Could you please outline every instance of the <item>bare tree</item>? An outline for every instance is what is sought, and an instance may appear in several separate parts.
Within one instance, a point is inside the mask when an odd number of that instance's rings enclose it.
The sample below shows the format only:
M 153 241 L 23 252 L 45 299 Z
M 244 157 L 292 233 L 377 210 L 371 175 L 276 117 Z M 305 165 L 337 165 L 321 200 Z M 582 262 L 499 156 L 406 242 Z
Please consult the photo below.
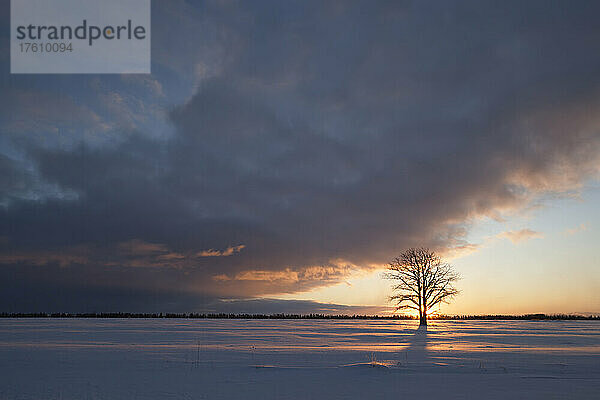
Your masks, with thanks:
M 427 319 L 428 311 L 437 304 L 447 302 L 460 292 L 453 285 L 460 277 L 449 264 L 445 263 L 432 251 L 426 248 L 411 248 L 403 252 L 389 263 L 388 271 L 383 277 L 400 282 L 392 287 L 395 293 L 390 299 L 397 302 L 397 310 L 410 309 L 418 311 L 419 315 L 420 325 L 427 325 Z

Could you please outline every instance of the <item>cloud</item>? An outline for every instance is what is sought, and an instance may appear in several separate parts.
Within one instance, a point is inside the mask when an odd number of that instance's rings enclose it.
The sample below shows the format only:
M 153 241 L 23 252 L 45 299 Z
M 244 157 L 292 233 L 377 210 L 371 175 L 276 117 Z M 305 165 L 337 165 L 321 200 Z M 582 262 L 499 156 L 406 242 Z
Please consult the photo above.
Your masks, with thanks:
M 211 249 L 198 252 L 191 250 L 183 252 L 172 251 L 166 244 L 156 243 L 151 243 L 138 239 L 134 239 L 129 241 L 119 243 L 117 246 L 121 253 L 126 259 L 120 258 L 115 260 L 110 264 L 115 265 L 135 267 L 157 267 L 192 268 L 197 265 L 198 259 L 202 257 L 227 257 L 239 252 L 245 247 L 244 245 L 230 246 L 222 251 Z
M 566 229 L 564 232 L 565 235 L 570 236 L 574 235 L 580 232 L 585 231 L 589 228 L 588 227 L 586 224 L 582 223 L 578 226 Z
M 232 278 L 224 274 L 216 275 L 212 278 L 217 281 L 226 281 L 230 280 L 243 281 L 257 281 L 261 282 L 295 284 L 310 283 L 315 281 L 319 281 L 323 284 L 340 282 L 353 273 L 361 269 L 360 267 L 339 262 L 320 266 L 310 266 L 296 269 L 288 268 L 281 270 L 245 270 L 238 273 Z
M 163 87 L 160 81 L 150 75 L 138 74 L 121 74 L 120 77 L 124 82 L 134 85 L 136 85 L 148 91 L 152 96 L 161 97 L 165 96 L 164 92 Z
M 22 264 L 36 266 L 42 266 L 50 264 L 56 264 L 61 267 L 65 267 L 74 264 L 82 265 L 88 262 L 87 252 L 85 248 L 76 248 L 65 251 L 43 251 L 27 253 L 28 252 L 9 252 L 4 254 L 0 254 L 0 265 L 17 265 Z
M 197 253 L 197 256 L 202 257 L 223 257 L 230 256 L 241 251 L 243 248 L 244 250 L 245 245 L 240 245 L 236 246 L 231 246 L 222 251 L 213 249 L 206 250 L 200 251 L 202 252 Z
M 149 243 L 139 239 L 132 239 L 132 240 L 124 242 L 118 244 L 119 249 L 126 253 L 133 255 L 152 255 L 152 254 L 168 252 L 168 248 L 164 244 L 156 243 Z
M 45 138 L 46 130 L 72 120 L 67 142 L 48 146 L 10 134 L 0 142 L 1 166 L 11 173 L 1 181 L 4 201 L 0 213 L 0 235 L 7 238 L 0 251 L 9 255 L 64 253 L 77 246 L 87 246 L 86 264 L 46 265 L 43 275 L 21 258 L 3 266 L 6 280 L 39 290 L 38 299 L 58 284 L 66 297 L 80 298 L 83 288 L 104 301 L 117 292 L 128 305 L 127 290 L 167 299 L 268 297 L 344 282 L 351 275 L 388 261 L 397 251 L 410 246 L 429 246 L 449 254 L 476 250 L 466 239 L 472 222 L 486 217 L 502 219 L 549 196 L 577 192 L 585 180 L 597 176 L 600 157 L 598 74 L 600 57 L 591 38 L 599 33 L 596 4 L 581 4 L 571 7 L 531 3 L 517 9 L 509 4 L 375 4 L 366 8 L 355 2 L 339 7 L 332 3 L 229 4 L 220 2 L 199 6 L 184 1 L 162 6 L 153 23 L 153 79 L 62 77 L 16 77 L 2 72 L 3 126 L 24 127 Z M 79 140 L 105 123 L 116 138 L 99 146 L 94 140 Z M 503 237 L 516 242 L 541 235 L 529 230 L 505 232 Z M 56 195 L 28 196 L 38 183 Z M 199 43 L 174 39 L 182 36 L 207 38 Z M 48 95 L 39 99 L 30 92 L 40 86 Z M 3 93 L 21 92 L 14 104 Z M 20 297 L 23 305 L 43 304 Z M 54 99 L 63 107 L 45 107 Z
M 539 238 L 543 238 L 543 234 L 532 230 L 527 228 L 523 229 L 510 231 L 501 232 L 496 236 L 500 238 L 505 238 L 516 244 L 533 239 Z
M 1 124 L 0 130 L 6 134 L 17 133 L 22 136 L 27 135 L 32 136 L 32 139 L 52 146 L 65 145 L 61 141 L 67 135 L 77 131 L 81 134 L 85 130 L 101 133 L 111 128 L 106 121 L 103 121 L 99 115 L 84 105 L 79 104 L 71 96 L 59 93 L 53 93 L 37 90 L 19 90 L 11 89 L 0 97 L 0 104 L 2 108 L 0 115 Z
M 482 244 L 467 243 L 459 246 L 450 247 L 443 252 L 442 255 L 445 259 L 451 260 L 467 256 L 470 254 L 474 253 L 481 249 Z

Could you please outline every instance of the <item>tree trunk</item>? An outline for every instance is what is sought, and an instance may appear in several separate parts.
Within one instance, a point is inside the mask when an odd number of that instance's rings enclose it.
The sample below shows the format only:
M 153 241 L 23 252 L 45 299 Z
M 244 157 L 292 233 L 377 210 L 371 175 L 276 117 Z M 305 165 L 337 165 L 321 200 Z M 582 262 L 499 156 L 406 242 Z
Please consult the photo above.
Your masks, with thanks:
M 424 287 L 421 296 L 422 294 L 422 302 L 421 300 L 422 306 L 422 311 L 420 314 L 419 325 L 422 326 L 427 326 L 427 310 L 428 312 L 427 300 L 425 294 L 425 289 Z
M 419 326 L 427 326 L 427 316 L 428 306 L 427 302 L 425 285 L 424 283 L 422 290 L 423 291 L 419 293 L 421 298 L 420 303 L 422 303 L 422 312 L 420 315 L 420 322 Z M 425 282 L 425 277 L 423 277 L 423 282 Z
M 420 326 L 427 326 L 427 309 L 425 306 L 422 313 L 420 313 L 420 319 L 419 317 Z

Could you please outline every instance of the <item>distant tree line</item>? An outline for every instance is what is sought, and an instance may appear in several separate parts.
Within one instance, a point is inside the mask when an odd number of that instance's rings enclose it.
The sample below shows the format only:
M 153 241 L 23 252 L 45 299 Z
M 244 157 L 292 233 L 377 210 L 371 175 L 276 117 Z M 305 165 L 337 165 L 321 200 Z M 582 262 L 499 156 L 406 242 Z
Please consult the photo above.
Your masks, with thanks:
M 116 313 L 0 313 L 0 318 L 145 318 L 149 319 L 156 318 L 210 319 L 308 319 L 331 320 L 415 320 L 420 318 L 410 315 L 392 315 L 388 316 L 372 315 L 338 315 L 316 314 L 247 314 L 213 313 L 204 314 L 196 313 L 127 313 L 120 312 Z M 428 318 L 432 320 L 600 320 L 600 315 L 547 314 L 501 315 L 429 315 Z
M 500 315 L 496 314 L 486 315 L 442 315 L 432 316 L 429 318 L 436 320 L 600 320 L 600 315 L 589 315 L 567 314 L 541 314 L 508 315 Z

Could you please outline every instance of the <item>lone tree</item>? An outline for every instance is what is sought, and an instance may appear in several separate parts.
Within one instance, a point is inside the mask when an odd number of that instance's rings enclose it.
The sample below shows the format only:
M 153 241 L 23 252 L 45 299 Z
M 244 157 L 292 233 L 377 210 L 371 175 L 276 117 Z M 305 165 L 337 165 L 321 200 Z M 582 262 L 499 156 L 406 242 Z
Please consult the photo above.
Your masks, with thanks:
M 432 251 L 426 248 L 410 248 L 392 260 L 389 264 L 385 278 L 396 280 L 400 283 L 393 286 L 395 294 L 389 298 L 397 302 L 396 310 L 411 309 L 418 311 L 420 325 L 427 325 L 427 313 L 431 308 L 440 303 L 447 302 L 460 292 L 453 285 L 460 277 L 449 264 L 445 263 Z

